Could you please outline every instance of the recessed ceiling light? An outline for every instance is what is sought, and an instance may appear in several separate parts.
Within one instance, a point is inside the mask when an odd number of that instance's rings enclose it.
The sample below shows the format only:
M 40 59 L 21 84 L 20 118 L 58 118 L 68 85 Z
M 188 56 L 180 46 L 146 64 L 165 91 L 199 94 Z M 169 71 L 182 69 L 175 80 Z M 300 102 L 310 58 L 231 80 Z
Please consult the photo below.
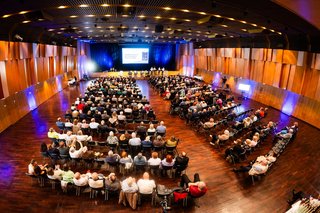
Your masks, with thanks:
M 228 17 L 229 20 L 234 21 L 235 19 L 230 17 L 229 19 Z
M 25 24 L 26 23 L 30 23 L 31 21 L 30 20 L 26 20 L 26 21 L 21 22 Z
M 65 30 L 67 28 L 60 28 L 60 30 Z
M 141 15 L 137 17 L 141 18 L 145 18 L 147 16 Z
M 231 35 L 229 36 L 232 38 L 235 36 Z
M 88 29 L 91 27 L 87 26 L 83 28 Z
M 192 22 L 191 21 L 190 19 L 184 19 L 184 21 L 188 22 Z
M 124 4 L 123 7 L 130 7 L 132 6 L 128 4 Z
M 62 5 L 57 8 L 59 9 L 64 9 L 68 7 L 66 6 L 64 6 Z
M 226 25 L 220 25 L 223 27 L 229 27 Z
M 108 7 L 110 5 L 106 4 L 103 4 L 100 6 L 104 7 Z
M 82 4 L 78 6 L 84 8 L 86 7 L 88 7 L 90 6 L 86 4 Z
M 174 17 L 169 18 L 172 20 L 176 20 L 176 18 Z
M 3 15 L 2 18 L 7 18 L 11 16 L 11 14 L 6 14 L 8 15 Z
M 191 12 L 189 10 L 185 9 L 181 10 L 184 12 Z
M 255 27 L 257 27 L 257 24 L 252 23 L 251 25 Z
M 155 16 L 156 19 L 161 19 L 161 16 Z
M 107 14 L 103 16 L 109 17 L 113 16 L 111 14 Z
M 167 10 L 171 10 L 171 8 L 169 7 L 165 7 L 162 9 Z
M 271 29 L 270 30 L 271 32 L 275 32 L 275 30 Z
M 54 31 L 54 29 L 48 29 L 48 31 Z
M 215 17 L 220 18 L 222 17 L 219 15 L 214 15 Z
M 44 21 L 46 19 L 39 18 L 38 21 Z
M 246 32 L 248 30 L 246 29 L 241 29 L 241 30 Z
M 243 21 L 239 21 L 242 23 L 246 24 L 248 22 L 241 20 Z
M 68 17 L 73 18 L 79 17 L 75 15 L 72 15 Z
M 207 15 L 206 14 L 205 12 L 199 12 L 199 14 L 203 15 Z
M 96 15 L 91 14 L 90 15 L 86 15 L 86 17 L 94 17 Z
M 266 27 L 261 27 L 262 29 L 266 29 Z
M 128 15 L 127 14 L 123 14 L 122 17 L 128 17 Z
M 25 14 L 29 12 L 30 11 L 23 11 L 19 12 L 19 14 Z
M 111 29 L 115 27 L 111 26 L 109 26 L 110 29 L 111 27 Z

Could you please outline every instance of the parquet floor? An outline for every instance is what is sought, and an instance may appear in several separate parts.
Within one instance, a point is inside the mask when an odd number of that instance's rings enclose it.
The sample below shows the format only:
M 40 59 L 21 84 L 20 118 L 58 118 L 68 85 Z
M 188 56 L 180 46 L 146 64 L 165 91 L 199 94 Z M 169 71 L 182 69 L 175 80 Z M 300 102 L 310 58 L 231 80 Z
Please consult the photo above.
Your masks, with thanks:
M 189 127 L 179 118 L 168 114 L 170 103 L 163 100 L 158 96 L 157 92 L 150 88 L 145 80 L 137 81 L 143 92 L 149 99 L 159 120 L 163 120 L 168 129 L 168 136 L 174 135 L 180 139 L 178 150 L 187 152 L 190 158 L 189 166 L 187 173 L 191 176 L 194 172 L 198 172 L 203 180 L 208 184 L 209 191 L 199 202 L 200 208 L 192 207 L 184 209 L 179 206 L 174 206 L 172 212 L 219 212 L 223 213 L 230 212 L 284 212 L 288 206 L 286 202 L 293 188 L 314 194 L 320 191 L 320 172 L 318 160 L 320 155 L 319 130 L 301 121 L 298 134 L 294 142 L 289 145 L 266 176 L 252 185 L 251 180 L 245 175 L 236 175 L 231 170 L 233 166 L 224 160 L 221 153 L 211 147 L 203 135 L 199 135 Z M 41 188 L 37 185 L 31 185 L 30 180 L 25 174 L 30 159 L 35 158 L 41 163 L 41 157 L 39 151 L 40 144 L 44 141 L 48 142 L 47 137 L 48 128 L 55 125 L 56 118 L 64 113 L 78 94 L 84 91 L 85 82 L 79 86 L 68 88 L 57 94 L 9 128 L 0 134 L 0 212 L 131 212 L 130 209 L 117 204 L 117 198 L 112 198 L 108 201 L 103 201 L 102 197 L 90 201 L 88 193 L 77 197 L 72 193 L 64 194 L 59 190 L 52 190 L 50 186 Z M 271 121 L 278 121 L 280 128 L 296 120 L 285 115 L 276 110 L 270 109 L 268 116 L 263 122 Z M 271 137 L 264 144 L 249 157 L 248 161 L 254 159 L 261 154 L 265 154 L 271 146 Z M 144 203 L 136 211 L 153 212 L 161 212 L 160 208 L 154 208 L 148 203 Z M 261 104 L 250 100 L 244 100 L 242 109 L 255 108 L 261 106 Z M 178 185 L 173 180 L 163 179 L 157 179 L 157 182 L 171 186 Z

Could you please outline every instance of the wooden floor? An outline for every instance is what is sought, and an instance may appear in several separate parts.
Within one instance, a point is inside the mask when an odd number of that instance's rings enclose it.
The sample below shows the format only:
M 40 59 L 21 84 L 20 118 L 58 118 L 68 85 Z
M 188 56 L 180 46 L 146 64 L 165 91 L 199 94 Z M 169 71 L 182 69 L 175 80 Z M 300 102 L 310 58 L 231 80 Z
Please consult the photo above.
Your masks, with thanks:
M 293 188 L 315 194 L 320 191 L 320 172 L 318 160 L 320 155 L 319 130 L 299 120 L 300 125 L 298 134 L 294 142 L 289 145 L 272 168 L 264 178 L 252 185 L 251 180 L 245 175 L 237 175 L 231 171 L 233 166 L 226 162 L 218 151 L 212 148 L 202 135 L 198 134 L 191 129 L 178 117 L 170 116 L 168 112 L 170 103 L 162 100 L 154 90 L 150 89 L 146 81 L 142 80 L 138 82 L 144 94 L 149 98 L 159 120 L 163 120 L 168 129 L 168 136 L 173 135 L 180 138 L 179 151 L 185 150 L 191 159 L 187 173 L 192 176 L 194 172 L 200 173 L 200 177 L 208 184 L 209 191 L 199 202 L 200 208 L 192 207 L 185 209 L 179 206 L 174 206 L 172 212 L 219 212 L 223 213 L 230 212 L 284 212 L 288 206 L 286 202 Z M 0 206 L 1 212 L 115 212 L 130 212 L 130 209 L 117 204 L 117 197 L 105 202 L 102 198 L 90 200 L 88 194 L 82 194 L 80 198 L 72 194 L 64 194 L 59 190 L 52 190 L 49 186 L 41 188 L 37 185 L 31 185 L 29 178 L 25 176 L 30 159 L 34 158 L 41 162 L 39 150 L 40 144 L 44 141 L 48 142 L 46 134 L 49 127 L 54 126 L 56 118 L 64 113 L 78 94 L 84 91 L 85 83 L 77 87 L 70 87 L 57 94 L 5 131 L 0 134 Z M 271 120 L 279 122 L 280 128 L 296 120 L 285 115 L 271 108 L 268 116 L 263 122 Z M 260 154 L 265 154 L 272 144 L 267 142 L 248 158 L 252 160 Z M 144 203 L 136 211 L 153 212 L 161 212 L 160 208 L 152 208 L 149 203 Z M 243 104 L 243 109 L 256 108 L 262 105 L 253 101 L 245 100 Z M 178 184 L 172 180 L 160 179 L 157 183 L 163 183 L 169 186 L 174 186 Z

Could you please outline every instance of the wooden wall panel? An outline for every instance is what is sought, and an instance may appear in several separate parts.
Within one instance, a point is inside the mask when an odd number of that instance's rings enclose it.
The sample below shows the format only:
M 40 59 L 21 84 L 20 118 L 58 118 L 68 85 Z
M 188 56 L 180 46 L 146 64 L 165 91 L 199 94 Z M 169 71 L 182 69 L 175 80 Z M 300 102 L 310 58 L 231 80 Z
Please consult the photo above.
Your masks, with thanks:
M 296 65 L 297 63 L 298 55 L 298 51 L 288 50 L 284 50 L 283 55 L 283 63 L 288 64 Z
M 8 42 L 4 41 L 0 41 L 0 61 L 7 60 L 8 58 L 8 51 L 9 49 L 8 44 L 9 46 Z

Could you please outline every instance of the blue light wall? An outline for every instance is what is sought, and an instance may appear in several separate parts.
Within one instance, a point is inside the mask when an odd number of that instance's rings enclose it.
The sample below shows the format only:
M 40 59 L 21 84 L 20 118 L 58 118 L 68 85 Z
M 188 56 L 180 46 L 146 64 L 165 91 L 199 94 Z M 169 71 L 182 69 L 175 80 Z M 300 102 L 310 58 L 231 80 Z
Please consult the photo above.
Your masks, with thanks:
M 98 71 L 103 71 L 111 69 L 109 68 L 114 68 L 118 70 L 148 70 L 152 67 L 157 67 L 155 68 L 163 67 L 168 70 L 175 70 L 176 66 L 175 55 L 176 49 L 175 44 L 120 44 L 98 43 L 90 44 L 90 54 L 92 60 L 95 61 L 98 66 Z M 149 48 L 149 64 L 122 64 L 122 56 L 121 49 L 123 48 Z

